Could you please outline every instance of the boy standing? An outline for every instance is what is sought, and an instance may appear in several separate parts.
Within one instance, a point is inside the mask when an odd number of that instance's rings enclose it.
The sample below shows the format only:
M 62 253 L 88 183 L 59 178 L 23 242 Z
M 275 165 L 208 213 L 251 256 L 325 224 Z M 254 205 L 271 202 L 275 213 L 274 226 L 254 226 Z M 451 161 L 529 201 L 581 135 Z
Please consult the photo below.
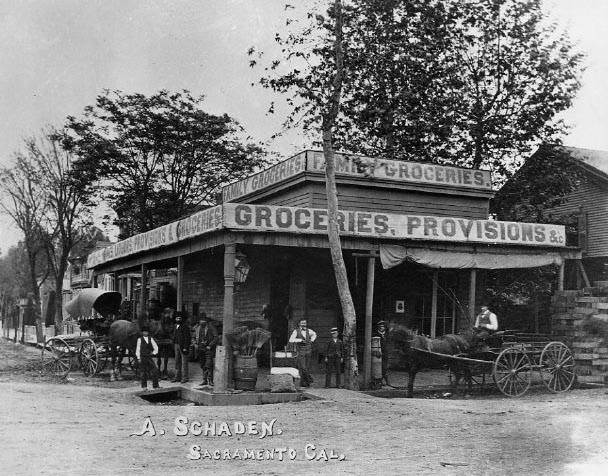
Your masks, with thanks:
M 143 325 L 142 328 L 142 334 L 138 339 L 136 349 L 136 358 L 140 364 L 141 380 L 141 387 L 143 390 L 147 390 L 147 382 L 148 378 L 151 378 L 153 384 L 153 388 L 159 388 L 159 374 L 158 370 L 152 358 L 158 354 L 158 347 L 155 341 L 149 334 L 149 329 L 147 325 Z
M 341 388 L 341 363 L 343 362 L 342 347 L 342 341 L 338 337 L 338 328 L 335 327 L 330 330 L 331 338 L 330 342 L 328 344 L 325 357 L 326 369 L 325 389 L 330 387 L 331 377 L 332 373 L 334 373 L 336 377 L 336 387 Z
M 214 361 L 215 349 L 218 342 L 218 334 L 216 329 L 212 323 L 208 321 L 206 314 L 203 312 L 195 332 L 195 341 L 197 344 L 198 353 L 200 365 L 203 371 L 203 380 L 202 385 L 214 385 L 213 381 Z

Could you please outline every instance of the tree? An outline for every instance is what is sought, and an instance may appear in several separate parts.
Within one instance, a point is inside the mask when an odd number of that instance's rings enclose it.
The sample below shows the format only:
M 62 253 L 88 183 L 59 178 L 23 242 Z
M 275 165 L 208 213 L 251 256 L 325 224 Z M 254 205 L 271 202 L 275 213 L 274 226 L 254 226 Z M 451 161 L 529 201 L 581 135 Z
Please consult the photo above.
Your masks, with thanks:
M 163 90 L 151 96 L 106 91 L 98 97 L 95 106 L 86 107 L 82 118 L 69 117 L 65 128 L 64 145 L 79 157 L 76 165 L 79 175 L 99 186 L 97 190 L 116 212 L 120 223 L 128 236 L 160 226 L 202 208 L 215 204 L 217 192 L 222 184 L 240 179 L 264 163 L 261 147 L 241 140 L 243 130 L 237 122 L 227 115 L 213 115 L 202 111 L 203 97 L 192 97 L 189 92 L 173 93 Z
M 40 176 L 39 189 L 35 192 L 42 195 L 47 205 L 42 227 L 44 232 L 44 240 L 49 267 L 55 282 L 55 327 L 57 332 L 62 333 L 63 310 L 62 293 L 63 280 L 68 266 L 71 251 L 86 235 L 86 229 L 92 222 L 90 208 L 93 204 L 91 200 L 88 178 L 75 172 L 74 167 L 74 156 L 62 146 L 62 135 L 55 130 L 44 132 L 39 139 L 33 138 L 26 140 L 26 148 Z
M 48 271 L 44 262 L 41 263 L 40 256 L 44 254 L 45 249 L 42 222 L 49 206 L 44 195 L 39 190 L 43 178 L 35 160 L 30 154 L 16 153 L 14 165 L 0 170 L 0 182 L 2 186 L 2 194 L 0 202 L 0 207 L 4 213 L 8 215 L 23 234 L 23 246 L 28 265 L 28 284 L 24 291 L 23 297 L 27 291 L 32 292 L 38 310 L 40 306 L 40 285 L 46 278 Z
M 580 84 L 583 55 L 575 50 L 566 35 L 551 24 L 541 10 L 541 0 L 428 1 L 424 0 L 401 1 L 351 0 L 345 5 L 344 26 L 344 63 L 343 102 L 334 137 L 336 146 L 345 151 L 405 160 L 425 161 L 492 169 L 498 183 L 504 181 L 521 162 L 521 158 L 540 142 L 556 142 L 567 127 L 558 115 L 570 106 Z M 285 55 L 271 63 L 260 83 L 278 92 L 289 93 L 295 85 L 306 93 L 295 99 L 288 95 L 286 100 L 294 107 L 286 126 L 303 125 L 305 130 L 314 119 L 314 95 L 322 88 L 335 66 L 331 47 L 319 39 L 322 31 L 330 31 L 334 22 L 331 12 L 319 22 L 319 15 L 311 11 L 308 16 L 317 22 L 317 28 L 310 27 L 276 38 Z
M 320 132 L 326 164 L 326 191 L 328 206 L 328 239 L 331 258 L 344 320 L 343 337 L 347 353 L 345 377 L 345 383 L 348 388 L 359 389 L 356 346 L 356 313 L 348 282 L 348 278 L 341 246 L 338 223 L 338 197 L 335 176 L 334 143 L 334 134 L 341 107 L 342 93 L 345 72 L 344 65 L 343 7 L 341 0 L 335 0 L 330 3 L 327 13 L 335 21 L 329 22 L 320 14 L 316 16 L 317 26 L 323 30 L 324 34 L 314 40 L 322 42 L 320 47 L 328 53 L 325 74 L 321 77 L 314 78 L 314 82 L 308 82 L 313 76 L 305 74 L 301 76 L 298 70 L 277 78 L 262 78 L 263 85 L 281 92 L 292 91 L 303 102 L 300 106 L 290 99 L 290 105 L 295 106 L 293 115 L 304 112 L 303 116 L 307 127 L 313 127 Z M 277 41 L 282 44 L 289 44 L 299 41 L 296 37 L 290 35 L 286 41 L 277 36 Z M 305 61 L 310 57 L 306 53 L 294 52 L 295 56 Z M 272 70 L 277 67 L 279 63 L 274 63 Z M 313 13 L 309 13 L 309 18 L 313 17 Z M 312 29 L 307 33 L 312 36 Z

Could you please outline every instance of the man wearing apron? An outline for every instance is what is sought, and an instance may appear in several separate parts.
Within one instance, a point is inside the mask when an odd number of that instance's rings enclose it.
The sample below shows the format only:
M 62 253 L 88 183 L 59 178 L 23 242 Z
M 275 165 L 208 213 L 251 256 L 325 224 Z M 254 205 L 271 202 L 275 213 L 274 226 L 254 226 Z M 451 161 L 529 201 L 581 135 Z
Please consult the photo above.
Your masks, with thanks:
M 297 351 L 297 361 L 296 365 L 300 373 L 300 385 L 304 387 L 309 387 L 313 380 L 310 372 L 312 356 L 312 343 L 316 340 L 317 336 L 313 330 L 307 328 L 307 323 L 306 319 L 300 319 L 298 328 L 293 331 L 289 340 L 290 343 L 295 343 Z

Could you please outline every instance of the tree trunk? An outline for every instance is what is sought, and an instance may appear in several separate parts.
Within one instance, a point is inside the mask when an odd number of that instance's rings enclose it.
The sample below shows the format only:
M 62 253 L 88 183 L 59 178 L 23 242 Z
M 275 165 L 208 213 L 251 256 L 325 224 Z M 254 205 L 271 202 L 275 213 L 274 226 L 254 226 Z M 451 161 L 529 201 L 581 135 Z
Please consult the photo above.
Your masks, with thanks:
M 66 266 L 62 264 L 64 262 L 61 262 L 58 268 L 56 276 L 55 287 L 55 331 L 56 335 L 63 333 L 63 293 L 62 295 L 63 287 L 63 280 L 66 270 Z
M 348 279 L 340 242 L 338 223 L 338 200 L 335 176 L 335 164 L 333 150 L 333 130 L 340 106 L 342 84 L 344 72 L 343 63 L 342 36 L 342 5 L 340 0 L 335 0 L 334 5 L 336 18 L 334 52 L 335 50 L 336 69 L 329 100 L 322 115 L 322 130 L 323 148 L 326 164 L 326 190 L 328 205 L 328 238 L 333 267 L 344 320 L 344 330 L 343 337 L 346 353 L 345 384 L 347 388 L 355 390 L 359 389 L 356 344 L 356 317 L 354 305 L 348 283 Z
M 329 245 L 335 277 L 344 320 L 343 340 L 346 353 L 345 366 L 345 387 L 356 391 L 359 387 L 358 378 L 358 367 L 356 347 L 356 313 L 351 293 L 349 288 L 346 268 L 342 252 L 338 226 L 338 206 L 337 189 L 335 179 L 335 168 L 333 152 L 332 135 L 331 130 L 323 129 L 323 148 L 326 164 L 326 189 L 328 204 L 328 233 Z

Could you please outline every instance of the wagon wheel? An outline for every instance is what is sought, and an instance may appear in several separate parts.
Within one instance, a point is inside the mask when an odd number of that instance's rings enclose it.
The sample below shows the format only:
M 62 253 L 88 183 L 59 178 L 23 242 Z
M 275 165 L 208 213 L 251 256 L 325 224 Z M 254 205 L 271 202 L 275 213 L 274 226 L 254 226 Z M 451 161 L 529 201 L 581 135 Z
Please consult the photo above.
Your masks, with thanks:
M 90 339 L 85 339 L 82 343 L 79 350 L 79 361 L 81 369 L 86 376 L 93 376 L 101 370 L 100 359 L 101 355 L 94 341 Z
M 575 364 L 573 356 L 569 348 L 561 342 L 551 342 L 544 347 L 539 360 L 540 367 L 540 372 L 544 383 L 548 390 L 555 393 L 563 392 L 569 390 L 573 384 L 575 379 Z
M 102 344 L 97 346 L 98 357 L 99 367 L 97 373 L 99 373 L 103 371 L 107 366 L 110 359 L 110 354 L 109 350 L 105 344 Z
M 496 385 L 501 392 L 508 396 L 515 397 L 523 395 L 528 389 L 531 383 L 531 363 L 527 354 L 516 349 L 512 348 L 507 348 L 499 354 L 493 365 L 493 378 Z
M 72 363 L 72 350 L 65 340 L 56 337 L 55 338 L 51 338 L 43 345 L 41 355 L 41 372 L 45 374 L 53 374 L 57 376 L 64 377 L 69 373 Z
M 132 352 L 127 351 L 126 355 L 127 359 L 127 365 L 129 369 L 133 371 L 137 376 L 138 373 L 138 362 L 136 357 L 135 354 L 131 353 Z

